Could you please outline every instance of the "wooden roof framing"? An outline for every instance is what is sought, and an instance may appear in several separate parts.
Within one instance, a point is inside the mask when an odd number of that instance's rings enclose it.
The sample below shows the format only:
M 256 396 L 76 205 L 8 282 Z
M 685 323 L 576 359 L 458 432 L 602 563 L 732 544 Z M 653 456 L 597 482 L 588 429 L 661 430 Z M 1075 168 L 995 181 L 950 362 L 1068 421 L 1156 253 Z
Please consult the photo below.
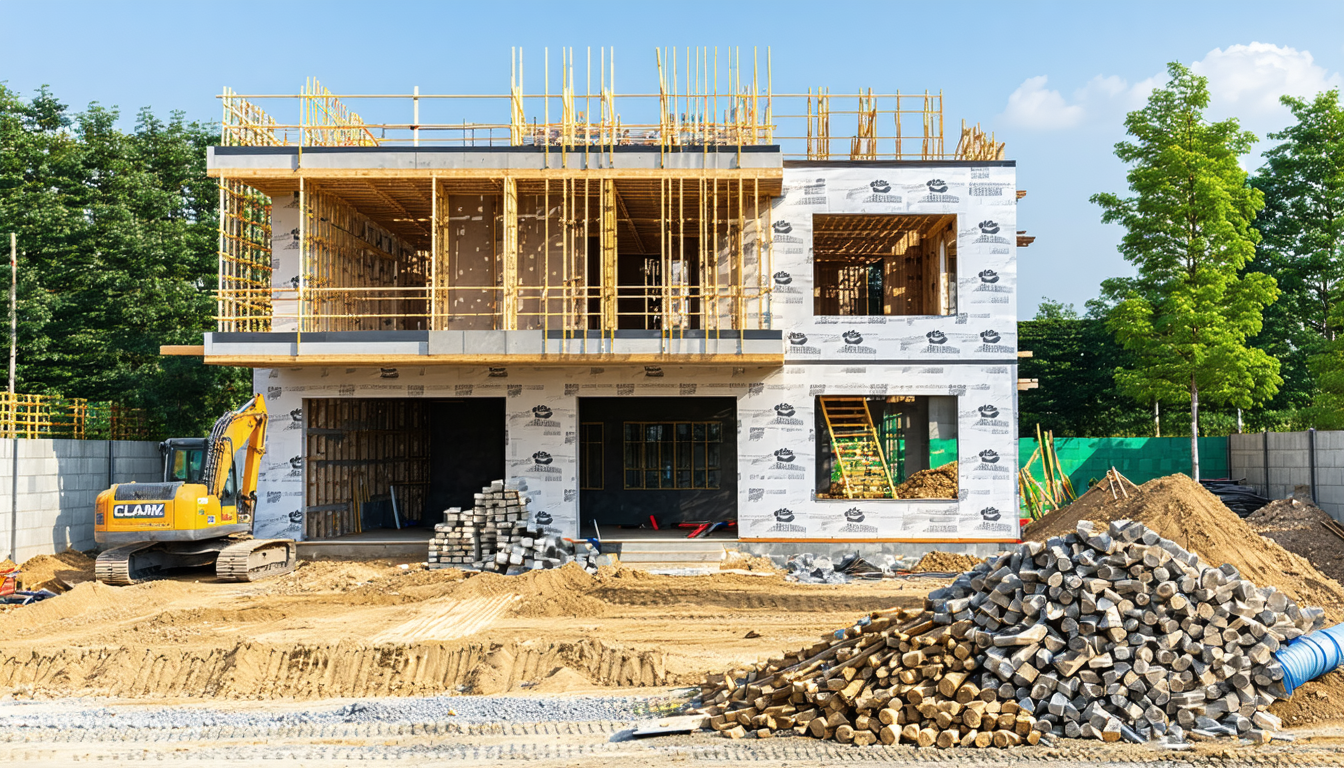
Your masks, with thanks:
M 829 214 L 814 216 L 813 233 L 813 257 L 818 260 L 851 260 L 868 261 L 886 256 L 899 255 L 907 248 L 917 245 L 920 239 L 931 235 L 955 223 L 955 215 L 949 214 L 920 215 L 916 214 Z

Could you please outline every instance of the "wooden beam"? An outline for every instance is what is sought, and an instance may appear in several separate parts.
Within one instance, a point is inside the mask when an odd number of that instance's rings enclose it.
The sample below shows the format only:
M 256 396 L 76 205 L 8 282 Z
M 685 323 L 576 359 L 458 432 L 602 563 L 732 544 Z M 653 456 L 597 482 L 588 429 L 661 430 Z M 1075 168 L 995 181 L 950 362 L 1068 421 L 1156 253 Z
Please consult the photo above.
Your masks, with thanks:
M 1025 350 L 1019 350 L 1017 354 L 1018 358 L 1033 358 L 1033 352 Z
M 782 168 L 717 169 L 677 168 L 648 169 L 640 168 L 589 168 L 515 169 L 493 168 L 445 169 L 400 169 L 382 168 L 360 169 L 320 168 L 280 169 L 213 168 L 207 170 L 207 176 L 214 178 L 226 177 L 242 181 L 248 179 L 275 179 L 293 182 L 296 178 L 327 179 L 406 178 L 430 179 L 436 176 L 442 180 L 463 179 L 476 180 L 509 176 L 519 179 L 543 180 L 547 178 L 634 179 L 656 180 L 661 178 L 710 179 L 760 179 L 763 183 L 762 194 L 775 195 L 779 193 L 778 183 L 782 181 Z
M 1020 379 L 1017 380 L 1017 387 L 1018 391 L 1030 390 L 1039 388 L 1039 379 Z
M 519 305 L 518 296 L 519 279 L 518 270 L 519 245 L 518 218 L 518 199 L 516 181 L 507 176 L 504 180 L 503 207 L 503 318 L 505 330 L 517 330 Z
M 601 268 L 600 299 L 602 324 L 602 330 L 616 330 L 618 326 L 617 297 L 617 288 L 618 272 L 617 268 L 618 246 L 617 217 L 617 202 L 614 179 L 604 179 L 602 183 L 600 209 L 600 226 Z
M 1027 236 L 1024 231 L 1017 232 L 1016 243 L 1017 247 L 1026 247 L 1033 243 L 1036 238 L 1035 236 Z
M 204 344 L 200 345 L 161 345 L 159 349 L 159 354 L 165 356 L 204 356 L 205 352 Z
M 282 366 L 355 366 L 381 367 L 440 365 L 453 366 L 501 366 L 546 365 L 580 367 L 598 365 L 722 366 L 776 368 L 784 364 L 783 352 L 776 354 L 715 354 L 693 355 L 665 354 L 510 354 L 428 355 L 344 354 L 295 356 L 287 355 L 213 355 L 205 357 L 205 364 L 263 368 Z

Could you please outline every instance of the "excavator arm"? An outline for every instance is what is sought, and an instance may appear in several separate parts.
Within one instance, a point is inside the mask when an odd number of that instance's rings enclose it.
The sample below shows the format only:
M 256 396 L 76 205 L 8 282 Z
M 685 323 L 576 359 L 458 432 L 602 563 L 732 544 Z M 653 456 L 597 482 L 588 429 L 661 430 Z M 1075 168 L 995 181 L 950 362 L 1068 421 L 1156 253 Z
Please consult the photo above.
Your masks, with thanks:
M 257 395 L 237 410 L 227 412 L 217 420 L 207 441 L 205 462 L 202 479 L 211 495 L 218 497 L 222 495 L 238 450 L 245 446 L 247 450 L 238 489 L 239 498 L 246 501 L 249 513 L 253 511 L 262 457 L 265 453 L 268 416 L 263 395 Z

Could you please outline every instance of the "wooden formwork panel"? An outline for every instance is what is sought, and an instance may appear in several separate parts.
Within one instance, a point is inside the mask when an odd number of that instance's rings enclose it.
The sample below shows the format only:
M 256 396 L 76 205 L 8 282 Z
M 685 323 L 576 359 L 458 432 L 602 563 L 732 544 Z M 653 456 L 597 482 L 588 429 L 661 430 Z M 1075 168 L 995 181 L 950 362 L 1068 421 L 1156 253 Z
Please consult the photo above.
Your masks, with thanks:
M 423 514 L 429 467 L 429 438 L 423 401 L 402 399 L 306 399 L 305 404 L 305 537 L 311 539 L 329 538 L 363 531 L 359 507 L 365 502 L 389 500 L 393 486 L 396 490 L 397 512 L 402 522 L 419 521 Z

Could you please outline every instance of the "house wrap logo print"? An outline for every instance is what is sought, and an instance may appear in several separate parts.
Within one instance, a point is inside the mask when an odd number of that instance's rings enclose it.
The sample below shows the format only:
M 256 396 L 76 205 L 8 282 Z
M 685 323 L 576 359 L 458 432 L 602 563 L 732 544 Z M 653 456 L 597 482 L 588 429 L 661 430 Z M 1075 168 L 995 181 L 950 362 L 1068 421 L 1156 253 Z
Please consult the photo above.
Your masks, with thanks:
M 947 342 L 947 337 L 941 330 L 934 330 L 926 333 L 926 338 L 931 345 L 941 345 Z
M 997 464 L 1001 458 L 998 453 L 991 449 L 986 449 L 979 452 L 978 456 L 983 463 L 990 464 Z
M 773 232 L 777 234 L 788 234 L 792 232 L 792 227 L 790 223 L 783 220 L 773 222 L 772 227 Z
M 842 338 L 845 344 L 853 346 L 861 345 L 863 342 L 863 336 L 855 330 L 849 330 L 842 335 Z
M 992 405 L 987 404 L 979 407 L 977 410 L 980 416 L 987 419 L 994 419 L 998 417 L 1000 412 L 998 408 Z
M 986 269 L 981 271 L 978 275 L 981 282 L 987 284 L 996 284 L 999 280 L 999 276 L 997 272 L 991 269 Z
M 789 508 L 781 508 L 773 512 L 773 515 L 776 521 L 782 523 L 792 523 L 795 519 L 795 514 Z
M 1000 230 L 999 224 L 991 220 L 979 222 L 978 227 L 983 234 L 988 235 L 996 235 Z
M 796 460 L 796 455 L 790 449 L 782 448 L 777 450 L 772 454 L 775 456 L 776 460 L 782 463 L 791 463 Z
M 545 451 L 538 451 L 531 454 L 535 465 L 544 466 L 550 465 L 553 461 L 552 455 Z
M 981 510 L 980 514 L 983 520 L 987 522 L 994 522 L 999 520 L 1002 516 L 999 510 L 991 506 Z
M 773 279 L 776 285 L 789 285 L 792 281 L 792 275 L 786 271 L 778 271 L 773 275 Z
M 788 340 L 791 345 L 798 346 L 806 345 L 808 338 L 804 333 L 798 332 L 791 332 L 788 336 Z
M 532 411 L 535 418 L 539 420 L 547 420 L 551 418 L 553 414 L 552 409 L 543 404 L 532 407 Z
M 774 411 L 778 416 L 786 418 L 794 416 L 796 412 L 794 407 L 787 403 L 780 403 L 774 407 Z
M 980 337 L 985 344 L 996 344 L 1001 340 L 1001 336 L 995 331 L 991 329 L 980 332 Z
M 886 180 L 878 179 L 870 182 L 869 186 L 873 193 L 878 194 L 885 194 L 891 192 L 891 185 Z
M 849 522 L 854 523 L 862 523 L 865 519 L 865 514 L 858 508 L 849 508 L 844 514 L 845 519 Z
M 553 523 L 553 517 L 547 512 L 543 510 L 538 512 L 535 517 L 535 522 L 539 525 L 549 525 Z

